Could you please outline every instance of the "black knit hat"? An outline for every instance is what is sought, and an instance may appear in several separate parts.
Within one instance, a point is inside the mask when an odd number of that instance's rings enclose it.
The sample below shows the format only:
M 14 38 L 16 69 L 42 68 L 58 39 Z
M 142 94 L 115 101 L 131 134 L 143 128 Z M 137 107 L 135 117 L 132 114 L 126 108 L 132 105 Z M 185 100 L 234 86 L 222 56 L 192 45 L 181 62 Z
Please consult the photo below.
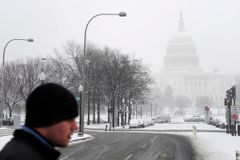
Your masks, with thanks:
M 43 127 L 50 126 L 59 122 L 77 117 L 78 115 L 78 107 L 77 102 L 75 98 L 72 93 L 65 88 L 57 84 L 51 83 L 47 83 L 38 87 L 34 90 L 32 92 L 27 99 L 26 104 L 26 116 L 25 125 L 29 127 Z

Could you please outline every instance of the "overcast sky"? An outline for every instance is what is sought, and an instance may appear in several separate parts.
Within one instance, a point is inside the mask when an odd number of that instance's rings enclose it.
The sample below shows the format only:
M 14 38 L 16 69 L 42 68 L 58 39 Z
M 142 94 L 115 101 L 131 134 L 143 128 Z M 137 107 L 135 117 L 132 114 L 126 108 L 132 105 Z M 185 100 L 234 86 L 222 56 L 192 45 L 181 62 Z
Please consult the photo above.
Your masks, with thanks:
M 9 61 L 28 56 L 39 56 L 44 57 L 48 55 L 53 55 L 54 48 L 60 48 L 68 41 L 76 41 L 83 45 L 84 29 L 89 19 L 96 14 L 101 13 L 117 13 L 121 11 L 127 12 L 127 17 L 123 18 L 115 16 L 104 16 L 98 17 L 90 23 L 87 34 L 87 40 L 100 47 L 108 46 L 112 48 L 116 48 L 125 53 L 129 53 L 137 58 L 141 58 L 146 65 L 156 72 L 160 71 L 163 65 L 163 57 L 166 52 L 166 47 L 170 39 L 177 31 L 180 14 L 182 11 L 185 24 L 185 29 L 192 37 L 195 43 L 200 60 L 200 67 L 205 70 L 211 70 L 218 67 L 222 72 L 240 73 L 240 0 L 0 0 L 0 48 L 2 51 L 5 45 L 10 39 L 17 38 L 34 38 L 34 43 L 29 43 L 22 41 L 16 41 L 9 44 L 6 53 L 5 61 Z

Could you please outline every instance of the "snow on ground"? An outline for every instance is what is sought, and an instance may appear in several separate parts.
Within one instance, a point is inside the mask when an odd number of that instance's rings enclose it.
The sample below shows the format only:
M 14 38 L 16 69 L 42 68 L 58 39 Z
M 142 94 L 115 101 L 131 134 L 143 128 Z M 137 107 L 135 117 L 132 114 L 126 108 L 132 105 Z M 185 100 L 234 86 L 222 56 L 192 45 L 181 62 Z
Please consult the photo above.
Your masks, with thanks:
M 226 132 L 197 132 L 196 137 L 194 137 L 192 132 L 167 132 L 170 134 L 176 134 L 185 136 L 190 138 L 191 141 L 198 154 L 199 152 L 198 160 L 229 160 L 236 159 L 235 155 L 237 150 L 239 150 L 240 152 L 240 136 L 232 136 L 229 134 L 224 133 Z M 153 126 L 147 127 L 143 129 L 148 130 L 169 130 L 173 129 L 182 130 L 187 130 L 192 129 L 192 125 L 196 126 L 197 130 L 208 130 L 225 131 L 225 130 L 217 128 L 213 126 L 201 123 L 192 123 L 174 124 L 169 123 L 165 124 L 156 124 Z M 13 136 L 2 136 L 4 137 L 0 137 L 0 150 L 5 144 L 12 137 Z M 88 128 L 100 128 L 104 130 L 105 125 L 90 125 L 92 126 L 88 126 Z M 77 136 L 73 136 L 73 139 L 77 138 Z M 136 130 L 138 129 L 133 129 Z
M 240 150 L 240 137 L 238 136 L 232 136 L 228 134 L 224 133 L 199 133 L 197 136 L 197 138 L 191 138 L 196 149 L 197 147 L 200 154 L 201 154 L 199 159 L 204 160 L 231 160 L 236 159 L 235 155 L 237 150 Z
M 240 136 L 231 136 L 230 134 L 226 134 L 224 129 L 220 129 L 213 126 L 201 123 L 189 123 L 171 124 L 165 123 L 167 124 L 156 124 L 153 126 L 145 128 L 147 130 L 167 130 L 176 129 L 180 131 L 181 130 L 187 130 L 192 129 L 192 126 L 196 126 L 197 130 L 201 130 L 218 131 L 216 132 L 197 132 L 195 138 L 193 132 L 169 132 L 169 134 L 174 134 L 183 135 L 190 138 L 191 141 L 194 147 L 198 154 L 198 160 L 229 160 L 236 159 L 235 154 L 236 156 L 236 151 L 240 151 Z M 221 131 L 223 132 L 218 132 Z
M 203 130 L 220 131 L 225 131 L 222 129 L 216 128 L 216 127 L 211 125 L 207 125 L 203 123 L 164 123 L 160 124 L 155 124 L 154 126 L 150 126 L 143 129 L 148 130 L 192 130 L 192 129 L 194 125 L 197 129 L 198 130 Z
M 2 149 L 5 144 L 12 138 L 12 135 L 8 136 L 4 136 L 0 137 L 0 149 Z

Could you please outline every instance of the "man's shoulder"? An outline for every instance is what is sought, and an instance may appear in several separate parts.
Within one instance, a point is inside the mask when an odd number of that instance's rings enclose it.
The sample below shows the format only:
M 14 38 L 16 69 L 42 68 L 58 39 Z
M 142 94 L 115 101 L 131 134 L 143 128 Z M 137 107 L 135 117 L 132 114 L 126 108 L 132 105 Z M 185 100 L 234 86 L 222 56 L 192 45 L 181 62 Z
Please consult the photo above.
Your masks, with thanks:
M 21 160 L 28 160 L 32 159 L 37 160 L 41 160 L 43 159 L 41 155 L 31 144 L 26 141 L 24 141 L 13 138 L 8 142 L 0 152 L 0 159 L 2 160 L 6 159 L 11 160 L 12 158 L 12 160 L 16 159 Z
M 22 130 L 16 130 L 14 133 L 14 137 L 6 144 L 0 153 L 1 160 L 4 160 L 3 156 L 4 157 L 6 157 L 5 159 L 7 159 L 12 160 L 10 159 L 26 160 L 30 159 L 39 160 L 43 160 L 49 157 L 53 154 L 56 155 L 53 157 L 57 157 L 58 155 L 53 151 L 48 150 L 39 140 L 30 134 Z

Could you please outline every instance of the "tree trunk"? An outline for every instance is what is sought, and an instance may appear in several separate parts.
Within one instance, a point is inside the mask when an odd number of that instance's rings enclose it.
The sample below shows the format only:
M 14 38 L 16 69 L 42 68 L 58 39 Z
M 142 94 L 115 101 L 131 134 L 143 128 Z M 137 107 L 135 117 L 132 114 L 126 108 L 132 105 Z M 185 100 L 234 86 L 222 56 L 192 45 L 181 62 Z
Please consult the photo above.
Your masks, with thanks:
M 100 99 L 98 99 L 97 102 L 97 123 L 100 124 Z
M 125 109 L 124 111 L 125 107 L 124 109 L 125 104 L 121 101 L 121 126 L 124 126 L 124 117 Z
M 93 114 L 92 112 L 93 116 L 93 124 L 97 123 L 96 122 L 96 116 L 95 118 L 96 114 L 95 103 L 95 96 L 94 94 L 93 100 L 92 104 L 93 103 L 92 105 L 93 109 Z
M 127 105 L 126 105 L 125 104 L 128 104 L 126 102 L 125 103 L 124 105 L 125 105 L 124 107 L 124 112 L 125 110 L 124 115 L 124 123 L 126 126 L 127 122 Z M 129 107 L 128 106 L 128 108 L 129 108 Z
M 112 124 L 114 130 L 115 124 L 115 97 L 113 92 L 112 97 L 111 105 L 112 111 Z
M 131 119 L 132 110 L 132 106 L 131 105 L 133 104 L 130 103 L 130 99 L 128 102 L 128 125 Z
M 120 122 L 119 123 L 120 119 L 120 96 L 118 96 L 117 101 L 117 126 L 119 126 Z
M 9 107 L 9 118 L 12 118 L 12 109 L 13 108 Z
M 90 92 L 88 92 L 88 107 L 87 105 L 88 109 L 88 114 L 87 125 L 90 125 Z
M 110 123 L 110 106 L 108 102 L 107 110 L 108 114 L 107 112 L 108 116 L 108 123 Z

